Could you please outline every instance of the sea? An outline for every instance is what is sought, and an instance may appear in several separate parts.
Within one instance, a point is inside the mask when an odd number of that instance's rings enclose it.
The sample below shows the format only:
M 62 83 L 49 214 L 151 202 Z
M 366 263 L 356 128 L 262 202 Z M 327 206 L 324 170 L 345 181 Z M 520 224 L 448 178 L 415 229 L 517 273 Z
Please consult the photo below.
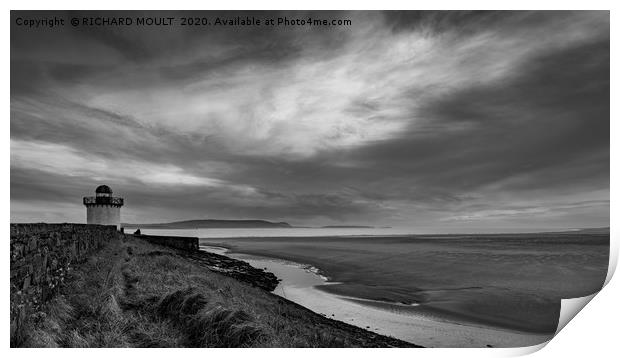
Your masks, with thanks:
M 413 235 L 410 230 L 389 228 L 245 228 L 241 229 L 141 229 L 142 234 L 199 237 L 200 249 L 245 261 L 256 267 L 272 272 L 282 280 L 274 292 L 319 314 L 378 333 L 428 347 L 522 347 L 540 344 L 553 337 L 559 316 L 562 298 L 581 297 L 597 291 L 602 287 L 607 272 L 609 253 L 609 235 L 557 233 L 489 235 Z

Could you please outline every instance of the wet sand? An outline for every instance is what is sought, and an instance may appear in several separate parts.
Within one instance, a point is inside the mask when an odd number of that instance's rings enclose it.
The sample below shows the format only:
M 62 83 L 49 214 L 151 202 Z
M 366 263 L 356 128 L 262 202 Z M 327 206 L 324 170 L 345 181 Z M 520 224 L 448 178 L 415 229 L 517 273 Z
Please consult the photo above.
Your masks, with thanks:
M 231 248 L 233 252 L 303 263 L 320 268 L 321 273 L 337 284 L 320 284 L 298 291 L 284 287 L 286 295 L 297 295 L 310 301 L 325 302 L 322 313 L 330 314 L 328 306 L 345 301 L 353 305 L 335 310 L 343 319 L 359 319 L 360 325 L 378 328 L 376 322 L 398 322 L 387 327 L 393 332 L 380 332 L 411 341 L 411 337 L 427 337 L 429 342 L 416 340 L 415 343 L 431 346 L 519 346 L 539 343 L 552 335 L 557 326 L 561 298 L 579 297 L 599 291 L 607 273 L 609 245 L 609 235 L 582 235 L 537 234 L 533 235 L 501 235 L 476 237 L 462 236 L 422 237 L 416 236 L 364 237 L 278 238 L 200 239 L 203 244 L 214 244 Z M 371 311 L 363 323 L 362 313 Z M 300 303 L 312 309 L 312 302 Z

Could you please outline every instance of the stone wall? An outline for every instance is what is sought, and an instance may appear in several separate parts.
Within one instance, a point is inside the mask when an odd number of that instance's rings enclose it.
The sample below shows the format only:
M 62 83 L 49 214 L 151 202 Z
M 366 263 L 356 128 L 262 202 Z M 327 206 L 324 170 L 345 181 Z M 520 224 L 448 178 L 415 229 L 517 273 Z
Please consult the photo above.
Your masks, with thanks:
M 88 256 L 111 240 L 118 239 L 120 235 L 114 226 L 75 224 L 11 224 L 10 247 L 11 252 L 10 267 L 10 294 L 11 338 L 28 312 L 37 310 L 39 306 L 53 296 L 73 264 L 85 260 Z
M 199 239 L 196 237 L 189 237 L 167 236 L 143 235 L 135 235 L 136 238 L 140 238 L 154 244 L 162 245 L 172 247 L 186 251 L 195 251 L 199 250 Z

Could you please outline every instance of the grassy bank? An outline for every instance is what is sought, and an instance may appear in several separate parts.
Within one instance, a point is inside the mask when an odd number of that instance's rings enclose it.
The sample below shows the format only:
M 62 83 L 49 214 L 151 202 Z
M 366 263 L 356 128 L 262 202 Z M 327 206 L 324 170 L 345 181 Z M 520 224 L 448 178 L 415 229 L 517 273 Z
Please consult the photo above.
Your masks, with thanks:
M 131 237 L 111 243 L 86 262 L 71 271 L 61 292 L 38 311 L 26 318 L 24 333 L 12 340 L 11 346 L 36 347 L 367 347 L 412 346 L 406 343 L 325 318 L 295 304 L 259 288 L 213 271 L 203 264 L 183 258 L 176 250 L 153 245 Z

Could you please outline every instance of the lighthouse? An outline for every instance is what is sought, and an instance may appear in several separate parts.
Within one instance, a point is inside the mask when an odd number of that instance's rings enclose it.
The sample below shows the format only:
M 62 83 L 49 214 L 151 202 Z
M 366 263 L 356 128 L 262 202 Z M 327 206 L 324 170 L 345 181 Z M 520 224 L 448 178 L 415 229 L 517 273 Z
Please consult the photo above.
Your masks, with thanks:
M 111 196 L 113 193 L 110 187 L 106 185 L 99 185 L 95 191 L 95 196 L 84 197 L 83 202 L 87 210 L 87 224 L 114 225 L 120 230 L 120 208 L 123 206 L 124 202 L 123 198 Z

